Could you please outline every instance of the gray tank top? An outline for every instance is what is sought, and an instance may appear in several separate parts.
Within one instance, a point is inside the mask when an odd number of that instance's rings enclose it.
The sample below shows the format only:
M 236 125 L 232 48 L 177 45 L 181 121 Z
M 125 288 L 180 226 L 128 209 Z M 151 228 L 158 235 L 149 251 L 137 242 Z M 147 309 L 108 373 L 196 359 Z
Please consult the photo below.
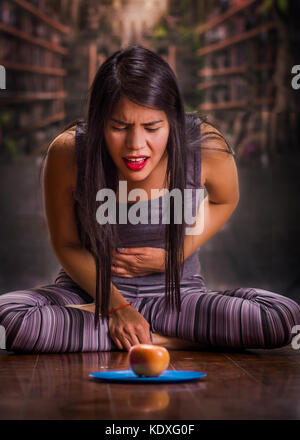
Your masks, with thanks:
M 164 238 L 166 225 L 162 223 L 163 203 L 164 195 L 156 199 L 141 201 L 148 206 L 148 224 L 132 224 L 128 222 L 125 224 L 117 224 L 117 228 L 120 242 L 119 246 L 124 248 L 131 247 L 146 247 L 165 248 Z M 189 211 L 193 217 L 196 213 L 196 189 L 203 188 L 201 184 L 201 149 L 195 150 L 188 149 L 187 156 L 187 188 L 191 190 L 187 199 L 186 204 L 193 204 Z M 165 281 L 165 272 L 161 273 L 153 273 L 145 276 L 128 278 L 112 276 L 112 282 L 125 284 L 146 285 L 164 285 Z M 204 280 L 201 274 L 201 268 L 197 250 L 185 260 L 182 274 L 181 281 L 187 281 L 195 278 L 204 284 Z M 86 122 L 79 122 L 76 127 L 76 141 L 75 139 L 77 167 L 77 183 L 82 177 L 82 168 L 84 153 L 84 138 L 86 127 Z M 75 203 L 75 214 L 79 235 L 80 237 L 82 232 L 81 221 L 85 214 L 82 209 L 80 203 L 80 195 L 77 187 L 73 195 Z M 158 212 L 158 216 L 159 220 L 158 224 L 151 224 L 150 207 Z M 135 202 L 122 203 L 128 211 Z M 121 202 L 118 202 L 116 209 L 118 219 Z M 63 268 L 59 273 L 65 276 Z M 192 223 L 188 222 L 189 226 Z

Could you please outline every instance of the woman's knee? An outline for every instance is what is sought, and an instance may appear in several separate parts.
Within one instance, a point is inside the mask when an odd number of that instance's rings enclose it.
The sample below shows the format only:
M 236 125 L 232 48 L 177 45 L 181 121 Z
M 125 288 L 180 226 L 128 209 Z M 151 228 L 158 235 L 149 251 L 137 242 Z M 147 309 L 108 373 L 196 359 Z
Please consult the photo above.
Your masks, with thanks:
M 26 314 L 37 307 L 43 305 L 43 301 L 37 296 L 32 292 L 23 290 L 25 291 L 14 291 L 10 292 L 0 295 L 0 324 L 5 327 L 9 331 L 13 326 L 17 326 L 20 320 L 23 319 Z
M 42 295 L 35 291 L 31 290 L 20 290 L 18 291 L 13 291 L 6 293 L 0 295 L 0 309 L 8 307 L 6 306 L 17 307 L 22 306 L 26 307 L 35 306 L 42 306 L 50 303 L 48 298 Z
M 39 331 L 37 323 L 38 323 L 37 314 L 40 308 L 47 304 L 48 302 L 46 298 L 36 292 L 28 290 L 21 290 L 19 291 L 13 291 L 0 295 L 0 325 L 4 326 L 6 337 L 6 349 L 11 351 L 31 349 L 34 343 L 36 330 Z M 24 326 L 27 328 L 26 334 L 21 330 Z M 31 324 L 35 323 L 34 326 Z
M 294 300 L 279 294 L 263 290 L 264 289 L 256 289 L 257 294 L 256 298 L 256 302 L 260 304 L 260 311 L 261 323 L 263 331 L 265 348 L 278 348 L 290 344 L 294 336 L 293 331 L 297 325 L 300 325 L 300 307 Z
M 40 353 L 54 353 L 71 352 L 94 351 L 109 351 L 114 348 L 108 334 L 107 324 L 101 324 L 98 329 L 94 329 L 94 316 L 92 313 L 52 304 L 36 305 L 30 306 L 24 303 L 11 302 L 11 296 L 8 296 L 7 300 L 2 302 L 0 306 L 0 324 L 5 328 L 6 344 L 6 349 L 13 352 Z

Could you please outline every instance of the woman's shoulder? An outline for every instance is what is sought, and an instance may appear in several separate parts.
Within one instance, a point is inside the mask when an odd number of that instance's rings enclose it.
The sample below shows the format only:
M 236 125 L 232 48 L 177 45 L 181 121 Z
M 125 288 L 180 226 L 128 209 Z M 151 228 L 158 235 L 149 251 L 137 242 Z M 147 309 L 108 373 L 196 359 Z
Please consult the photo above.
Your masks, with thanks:
M 51 166 L 57 166 L 57 168 L 64 169 L 64 177 L 75 190 L 76 184 L 77 169 L 76 156 L 75 146 L 76 140 L 76 126 L 72 126 L 56 136 L 50 144 L 47 153 L 48 159 L 53 165 Z
M 233 150 L 220 130 L 214 125 L 205 119 L 200 117 L 196 112 L 186 114 L 186 129 L 188 150 L 199 154 L 199 159 L 201 162 L 201 185 L 205 185 L 210 171 L 215 169 L 222 164 L 229 161 L 232 161 L 235 154 Z
M 71 154 L 75 149 L 75 135 L 76 125 L 65 130 L 56 136 L 51 142 L 49 146 L 48 152 L 54 152 L 52 151 L 58 152 L 62 152 Z
M 201 157 L 204 164 L 208 163 L 212 164 L 216 162 L 226 162 L 229 160 L 233 160 L 235 153 L 234 151 L 226 139 L 222 132 L 213 125 L 204 121 L 201 127 Z
M 189 149 L 193 151 L 206 150 L 217 151 L 221 151 L 229 153 L 234 154 L 233 151 L 222 133 L 213 124 L 209 122 L 205 119 L 200 117 L 197 112 L 186 112 L 186 128 L 187 144 Z

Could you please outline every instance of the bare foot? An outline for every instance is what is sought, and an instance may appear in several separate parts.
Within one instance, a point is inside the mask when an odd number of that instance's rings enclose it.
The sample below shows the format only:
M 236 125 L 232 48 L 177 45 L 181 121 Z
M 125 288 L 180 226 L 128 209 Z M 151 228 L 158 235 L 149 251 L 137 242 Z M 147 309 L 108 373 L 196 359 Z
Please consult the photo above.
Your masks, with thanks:
M 75 305 L 76 304 L 65 305 L 65 307 L 74 308 L 87 311 L 90 312 L 95 313 L 95 303 L 87 303 L 89 304 Z
M 199 343 L 174 337 L 165 336 L 157 333 L 153 333 L 152 336 L 154 346 L 155 345 L 159 345 L 171 350 L 198 350 L 204 348 Z

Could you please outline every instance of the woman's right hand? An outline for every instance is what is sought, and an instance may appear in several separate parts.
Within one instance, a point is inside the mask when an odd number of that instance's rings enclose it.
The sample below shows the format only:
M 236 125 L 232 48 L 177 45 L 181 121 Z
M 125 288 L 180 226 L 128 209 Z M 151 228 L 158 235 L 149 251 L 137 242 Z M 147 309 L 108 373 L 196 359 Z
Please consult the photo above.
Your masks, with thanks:
M 148 344 L 153 345 L 150 336 L 150 326 L 146 319 L 135 309 L 133 307 L 129 306 L 115 312 L 109 316 L 108 323 L 110 335 L 116 345 L 119 349 L 129 351 L 132 345 L 141 344 Z

